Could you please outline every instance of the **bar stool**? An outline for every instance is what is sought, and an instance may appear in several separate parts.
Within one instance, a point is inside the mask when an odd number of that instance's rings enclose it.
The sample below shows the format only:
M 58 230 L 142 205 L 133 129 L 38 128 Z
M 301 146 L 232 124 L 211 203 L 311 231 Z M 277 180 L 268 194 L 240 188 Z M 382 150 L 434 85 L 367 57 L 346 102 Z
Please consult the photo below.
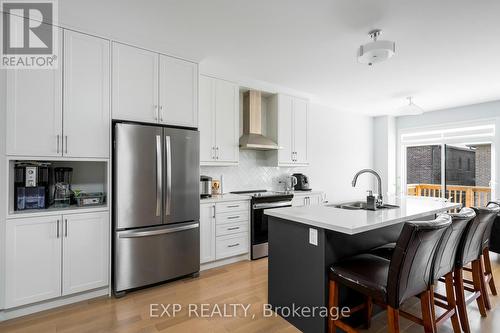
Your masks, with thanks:
M 457 251 L 464 233 L 468 226 L 476 215 L 474 210 L 470 208 L 463 208 L 459 213 L 449 214 L 452 219 L 452 224 L 445 232 L 436 253 L 436 257 L 430 284 L 431 297 L 430 301 L 432 309 L 431 312 L 433 319 L 434 330 L 447 319 L 451 318 L 454 332 L 457 333 L 461 332 L 458 318 L 456 310 L 456 301 L 454 291 L 453 274 L 455 267 Z M 394 243 L 389 243 L 371 250 L 370 253 L 387 258 L 391 256 L 394 252 Z M 434 286 L 438 280 L 445 283 L 446 296 L 434 292 Z M 435 305 L 446 311 L 438 318 L 436 318 Z
M 470 208 L 462 208 L 459 213 L 448 214 L 452 217 L 452 224 L 445 232 L 437 250 L 433 270 L 430 289 L 431 293 L 430 304 L 431 302 L 434 330 L 437 331 L 437 326 L 441 325 L 445 320 L 451 318 L 454 333 L 461 333 L 459 321 L 457 314 L 456 301 L 454 289 L 453 274 L 455 267 L 457 252 L 462 238 L 469 224 L 473 221 L 476 216 L 475 211 Z M 446 295 L 442 295 L 434 292 L 434 286 L 439 281 L 445 282 L 445 287 Z M 435 305 L 445 310 L 440 317 L 436 318 Z
M 477 216 L 469 224 L 461 240 L 460 245 L 457 250 L 457 260 L 454 272 L 454 281 L 457 304 L 461 324 L 464 332 L 470 333 L 470 329 L 466 307 L 470 303 L 476 300 L 481 316 L 486 317 L 486 302 L 489 302 L 488 296 L 485 285 L 484 270 L 482 259 L 484 234 L 490 229 L 496 216 L 500 210 L 500 207 L 496 206 L 495 207 L 473 208 Z M 463 278 L 463 267 L 471 263 L 472 281 Z M 465 296 L 465 290 L 472 293 L 467 299 Z
M 486 230 L 485 235 L 483 239 L 483 247 L 482 254 L 484 265 L 484 269 L 485 269 L 484 273 L 485 281 L 489 286 L 492 294 L 496 296 L 497 292 L 493 275 L 489 253 L 490 252 L 489 247 L 490 240 L 491 236 L 491 232 L 493 227 L 494 220 L 490 227 Z M 488 207 L 492 208 L 496 207 L 500 207 L 500 201 L 490 201 L 487 206 Z
M 387 311 L 389 332 L 399 332 L 399 314 L 409 319 L 416 320 L 424 326 L 426 332 L 434 332 L 434 328 L 430 298 L 431 300 L 430 284 L 435 254 L 444 233 L 451 224 L 451 217 L 444 214 L 431 221 L 405 223 L 398 240 L 391 261 L 372 254 L 360 254 L 344 260 L 331 266 L 329 274 L 329 316 L 328 325 L 330 333 L 334 333 L 337 327 L 347 332 L 355 332 L 354 328 L 344 322 L 338 312 L 333 316 L 333 311 L 338 309 L 338 301 L 339 283 L 364 294 L 367 302 L 350 310 L 349 315 L 360 310 L 367 311 L 366 318 L 368 327 L 371 314 L 371 301 L 375 302 L 386 307 Z M 399 310 L 401 304 L 408 299 L 418 295 L 420 299 L 422 310 L 422 319 L 407 315 Z

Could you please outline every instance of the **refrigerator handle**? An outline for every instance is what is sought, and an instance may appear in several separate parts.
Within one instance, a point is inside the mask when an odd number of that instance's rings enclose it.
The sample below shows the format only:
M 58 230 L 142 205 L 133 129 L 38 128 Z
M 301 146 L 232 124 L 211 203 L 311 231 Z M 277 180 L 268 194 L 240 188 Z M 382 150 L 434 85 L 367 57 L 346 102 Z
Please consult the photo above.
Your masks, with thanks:
M 156 216 L 160 216 L 161 206 L 162 183 L 162 160 L 161 141 L 161 137 L 160 135 L 156 135 L 156 170 L 157 176 L 156 174 L 157 179 L 156 190 Z
M 171 211 L 171 193 L 172 189 L 171 182 L 171 172 L 172 166 L 171 159 L 172 161 L 171 146 L 171 140 L 170 136 L 165 136 L 166 158 L 166 168 L 167 166 L 166 175 L 166 193 L 165 210 L 165 214 L 166 216 L 170 215 Z

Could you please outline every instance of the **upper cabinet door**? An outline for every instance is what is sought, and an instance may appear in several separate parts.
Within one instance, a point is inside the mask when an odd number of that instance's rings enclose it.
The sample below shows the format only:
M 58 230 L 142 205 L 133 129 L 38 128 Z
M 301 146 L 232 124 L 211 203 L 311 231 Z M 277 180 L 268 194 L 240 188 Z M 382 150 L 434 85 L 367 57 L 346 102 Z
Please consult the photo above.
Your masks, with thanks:
M 64 155 L 71 157 L 90 157 L 105 158 L 109 157 L 109 145 L 105 143 L 109 142 L 110 116 L 110 41 L 66 30 L 64 34 L 64 124 L 63 128 L 64 144 Z
M 239 92 L 237 84 L 222 80 L 215 80 L 215 109 L 216 131 L 216 145 L 215 150 L 216 161 L 225 162 L 238 163 L 239 153 Z
M 308 163 L 308 102 L 305 100 L 297 98 L 293 98 L 293 121 L 294 151 L 295 153 L 294 162 L 300 164 L 304 164 Z
M 122 44 L 113 42 L 112 102 L 112 115 L 113 119 L 137 121 L 141 122 L 154 123 L 158 122 L 159 107 L 158 104 L 158 54 L 156 53 Z
M 160 122 L 165 124 L 192 127 L 198 127 L 198 109 L 197 105 L 198 97 L 198 71 L 197 64 L 166 56 L 160 54 L 160 88 L 159 92 L 160 102 Z
M 61 296 L 61 238 L 62 234 L 61 221 L 59 215 L 49 217 L 37 217 L 6 220 L 5 262 L 5 308 L 10 308 Z
M 11 69 L 6 71 L 7 82 L 6 97 L 6 124 L 7 140 L 6 147 L 8 155 L 43 156 L 61 156 L 62 152 L 62 65 L 61 61 L 57 69 L 49 70 L 42 69 L 34 70 L 15 70 Z M 57 28 L 59 35 L 59 50 L 62 50 L 62 30 Z
M 281 148 L 278 152 L 278 164 L 292 164 L 294 159 L 293 138 L 293 101 L 292 97 L 284 95 L 278 95 L 278 143 Z
M 214 162 L 215 158 L 215 81 L 211 78 L 204 76 L 200 76 L 199 106 L 199 120 L 200 142 L 200 162 L 201 164 Z
M 93 289 L 106 286 L 108 285 L 109 229 L 109 221 L 108 212 L 100 212 L 98 213 L 92 213 L 68 215 L 63 216 L 64 226 L 62 229 L 61 236 L 63 240 L 63 273 L 62 294 L 66 295 Z

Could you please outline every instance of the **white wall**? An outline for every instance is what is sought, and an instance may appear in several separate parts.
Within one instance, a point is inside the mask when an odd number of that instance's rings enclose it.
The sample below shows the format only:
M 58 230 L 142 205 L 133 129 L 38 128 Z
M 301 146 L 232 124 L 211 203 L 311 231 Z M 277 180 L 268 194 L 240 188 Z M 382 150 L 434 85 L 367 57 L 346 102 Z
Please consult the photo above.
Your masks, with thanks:
M 374 117 L 373 147 L 374 161 L 374 169 L 381 174 L 383 191 L 381 192 L 384 196 L 396 194 L 396 164 L 394 163 L 396 154 L 396 122 L 395 117 L 389 116 Z
M 436 126 L 453 123 L 465 123 L 475 121 L 484 121 L 489 120 L 496 124 L 496 136 L 494 140 L 494 156 L 495 162 L 493 166 L 495 179 L 494 188 L 496 196 L 498 197 L 498 182 L 500 178 L 500 100 L 492 102 L 470 105 L 430 112 L 417 116 L 404 116 L 396 118 L 396 127 L 398 131 L 413 128 L 420 128 L 432 126 Z M 398 164 L 397 159 L 392 162 Z M 399 171 L 399 165 L 397 170 Z
M 310 115 L 310 165 L 308 169 L 308 174 L 311 178 L 312 187 L 316 190 L 320 190 L 325 192 L 329 201 L 334 202 L 366 198 L 366 190 L 373 189 L 374 179 L 371 175 L 362 175 L 356 188 L 352 188 L 351 182 L 355 173 L 364 168 L 373 168 L 373 117 L 340 112 L 331 109 L 320 105 L 312 104 Z

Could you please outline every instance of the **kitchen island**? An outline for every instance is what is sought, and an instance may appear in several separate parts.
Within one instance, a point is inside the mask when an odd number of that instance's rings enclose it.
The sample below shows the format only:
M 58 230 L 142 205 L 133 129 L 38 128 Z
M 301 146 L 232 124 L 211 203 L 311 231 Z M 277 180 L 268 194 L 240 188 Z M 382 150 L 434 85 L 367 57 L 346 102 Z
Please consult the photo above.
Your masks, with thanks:
M 384 244 L 396 241 L 405 221 L 433 219 L 436 214 L 459 208 L 461 204 L 451 203 L 439 198 L 405 197 L 391 202 L 400 207 L 386 208 L 375 211 L 337 208 L 333 204 L 324 205 L 273 209 L 264 211 L 268 218 L 269 247 L 268 292 L 268 300 L 274 311 L 303 332 L 321 333 L 327 331 L 327 318 L 321 315 L 320 309 L 328 307 L 328 270 L 329 266 L 345 258 Z M 343 287 L 340 291 L 340 306 L 354 306 L 362 302 L 362 295 Z M 359 317 L 353 316 L 350 320 L 360 323 Z M 316 315 L 311 315 L 313 310 Z

